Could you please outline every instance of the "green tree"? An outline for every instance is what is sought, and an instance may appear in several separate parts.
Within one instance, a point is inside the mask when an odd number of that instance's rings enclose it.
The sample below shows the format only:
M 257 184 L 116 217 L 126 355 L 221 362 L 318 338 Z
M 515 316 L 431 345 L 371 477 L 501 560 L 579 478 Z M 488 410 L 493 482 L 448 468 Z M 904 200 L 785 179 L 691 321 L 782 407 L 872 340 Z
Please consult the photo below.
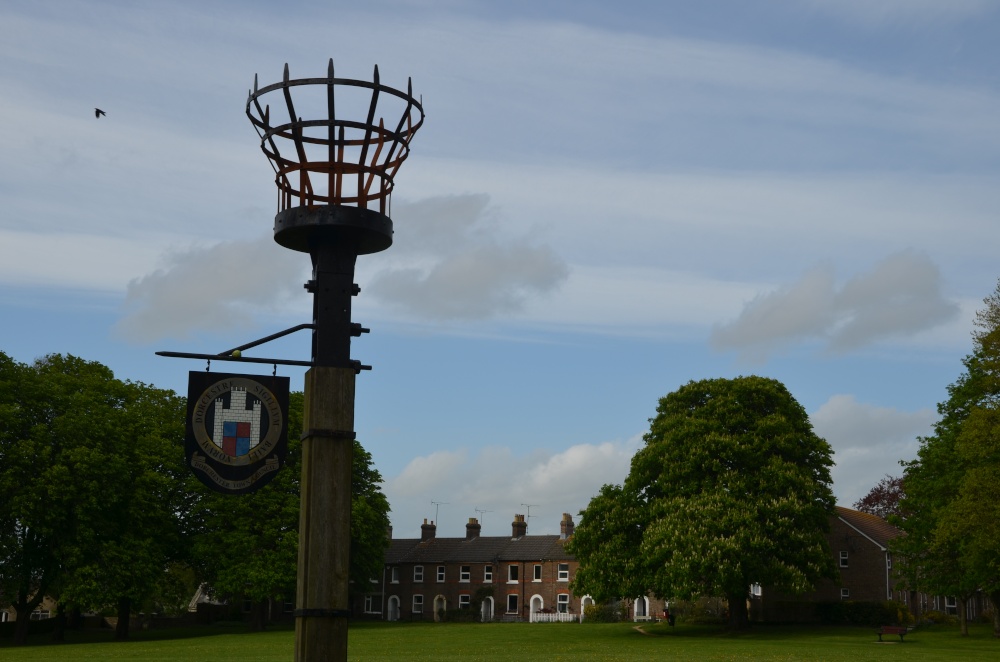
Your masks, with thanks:
M 272 600 L 291 601 L 295 595 L 300 501 L 301 445 L 303 393 L 290 393 L 288 457 L 285 466 L 272 481 L 256 492 L 239 495 L 222 495 L 201 487 L 202 497 L 195 509 L 198 522 L 193 548 L 196 566 L 214 595 L 235 599 L 241 597 L 253 603 L 252 628 L 263 629 L 269 619 L 268 606 Z M 372 465 L 371 455 L 355 440 L 353 453 L 350 576 L 352 587 L 368 587 L 370 578 L 380 577 L 385 550 L 388 544 L 389 504 L 380 487 L 383 478 Z
M 17 611 L 16 642 L 23 643 L 30 614 L 46 595 L 58 599 L 60 607 L 100 608 L 124 603 L 153 593 L 168 561 L 176 512 L 164 466 L 180 467 L 183 416 L 180 402 L 172 393 L 118 380 L 106 366 L 71 356 L 53 354 L 26 366 L 0 356 L 1 399 L 0 412 L 0 492 L 5 507 L 0 535 L 0 593 L 9 596 Z M 128 613 L 118 634 L 127 637 Z
M 948 388 L 948 399 L 938 405 L 939 419 L 931 436 L 921 438 L 917 458 L 904 464 L 905 496 L 901 502 L 901 517 L 894 520 L 907 534 L 895 540 L 891 549 L 904 560 L 899 569 L 902 580 L 911 590 L 957 597 L 962 635 L 968 634 L 965 608 L 967 599 L 980 590 L 987 593 L 994 605 L 994 635 L 1000 637 L 1000 547 L 997 543 L 995 522 L 1000 518 L 1000 501 L 995 498 L 1000 478 L 1000 301 L 999 282 L 996 290 L 984 300 L 986 306 L 976 315 L 973 352 L 962 361 L 966 371 Z
M 760 584 L 798 593 L 809 590 L 817 579 L 834 576 L 835 568 L 824 536 L 835 504 L 830 487 L 831 448 L 814 433 L 805 411 L 779 382 L 759 376 L 694 381 L 661 399 L 643 446 L 632 459 L 631 470 L 621 489 L 606 487 L 594 503 L 596 514 L 584 509 L 576 535 L 586 541 L 598 538 L 598 527 L 607 527 L 617 543 L 594 555 L 589 545 L 573 546 L 582 565 L 575 590 L 604 595 L 621 594 L 622 587 L 633 596 L 649 591 L 660 596 L 688 599 L 704 594 L 728 599 L 730 628 L 739 629 L 749 625 L 746 602 L 751 584 Z M 610 562 L 613 572 L 604 574 L 591 563 Z M 623 555 L 638 557 L 634 569 Z
M 116 635 L 118 639 L 128 639 L 131 610 L 168 589 L 166 585 L 174 576 L 167 572 L 168 563 L 181 561 L 185 555 L 181 517 L 187 497 L 179 477 L 185 469 L 183 451 L 185 402 L 174 393 L 143 384 L 130 382 L 119 385 L 120 415 L 115 428 L 105 439 L 109 447 L 92 455 L 86 473 L 104 489 L 99 503 L 79 503 L 80 519 L 86 518 L 89 525 L 80 529 L 76 557 L 67 569 L 60 596 L 61 602 L 93 608 L 114 607 L 118 617 Z

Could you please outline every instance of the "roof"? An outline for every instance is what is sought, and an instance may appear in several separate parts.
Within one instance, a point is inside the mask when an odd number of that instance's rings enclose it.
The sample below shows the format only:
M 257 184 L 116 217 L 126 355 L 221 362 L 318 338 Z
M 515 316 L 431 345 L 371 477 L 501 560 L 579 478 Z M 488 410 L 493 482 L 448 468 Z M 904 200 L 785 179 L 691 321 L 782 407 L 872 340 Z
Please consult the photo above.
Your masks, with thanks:
M 392 539 L 384 560 L 388 564 L 413 563 L 443 563 L 454 562 L 485 563 L 500 561 L 525 561 L 574 560 L 573 555 L 566 551 L 564 545 L 566 541 L 557 535 L 527 535 L 516 538 L 507 537 L 445 538 L 433 538 L 424 542 L 419 539 Z
M 837 516 L 843 521 L 883 549 L 887 549 L 889 541 L 901 535 L 902 531 L 878 516 L 838 506 L 836 506 Z

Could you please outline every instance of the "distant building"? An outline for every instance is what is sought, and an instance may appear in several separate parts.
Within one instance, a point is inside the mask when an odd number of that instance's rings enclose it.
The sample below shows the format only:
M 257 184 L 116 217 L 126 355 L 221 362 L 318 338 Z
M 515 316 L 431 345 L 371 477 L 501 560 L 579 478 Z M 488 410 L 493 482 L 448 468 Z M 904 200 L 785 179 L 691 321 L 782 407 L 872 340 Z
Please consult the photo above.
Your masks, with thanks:
M 839 601 L 882 601 L 893 600 L 907 605 L 911 614 L 917 616 L 930 609 L 952 614 L 958 613 L 955 598 L 931 595 L 899 589 L 893 571 L 893 558 L 889 550 L 889 541 L 903 534 L 901 530 L 877 516 L 838 506 L 830 521 L 830 530 L 826 537 L 840 576 L 835 580 L 821 580 L 814 591 L 798 596 L 791 595 L 766 587 L 752 587 L 751 618 L 766 621 L 817 621 L 816 603 Z M 970 619 L 980 611 L 979 600 L 971 600 L 968 606 Z
M 570 514 L 563 514 L 559 535 L 528 535 L 524 515 L 515 515 L 510 536 L 480 536 L 481 526 L 476 518 L 468 519 L 465 538 L 437 538 L 435 522 L 423 522 L 420 539 L 392 539 L 386 554 L 383 577 L 374 581 L 369 592 L 354 605 L 355 616 L 388 620 L 440 620 L 451 612 L 483 621 L 516 621 L 577 620 L 581 611 L 581 599 L 573 594 L 569 586 L 578 566 L 574 557 L 565 550 L 565 544 L 573 534 L 574 524 Z

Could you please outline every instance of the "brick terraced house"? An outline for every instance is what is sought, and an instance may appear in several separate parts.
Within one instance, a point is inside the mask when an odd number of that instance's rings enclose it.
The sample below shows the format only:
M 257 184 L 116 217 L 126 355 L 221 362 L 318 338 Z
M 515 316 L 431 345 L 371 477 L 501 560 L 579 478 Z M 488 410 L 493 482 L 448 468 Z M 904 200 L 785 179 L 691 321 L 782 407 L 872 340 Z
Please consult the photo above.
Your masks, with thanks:
M 815 603 L 839 601 L 880 601 L 893 600 L 906 604 L 911 614 L 917 616 L 930 609 L 955 614 L 957 610 L 955 599 L 944 596 L 934 596 L 900 589 L 892 571 L 893 558 L 888 549 L 890 541 L 903 532 L 878 516 L 838 506 L 830 521 L 830 529 L 827 538 L 840 577 L 836 581 L 821 580 L 814 591 L 797 597 L 766 588 L 754 587 L 751 602 L 752 618 L 766 621 L 805 621 L 816 620 Z M 973 618 L 983 608 L 977 597 L 967 604 L 969 617 Z
M 524 515 L 515 515 L 510 536 L 480 536 L 481 526 L 476 518 L 468 519 L 465 538 L 437 538 L 435 522 L 423 522 L 420 539 L 392 539 L 386 554 L 384 576 L 373 583 L 371 592 L 354 606 L 357 617 L 390 620 L 439 620 L 453 610 L 475 610 L 476 621 L 526 621 L 577 620 L 581 611 L 580 599 L 571 593 L 569 586 L 579 564 L 564 548 L 573 533 L 574 524 L 570 514 L 563 514 L 559 535 L 528 535 Z

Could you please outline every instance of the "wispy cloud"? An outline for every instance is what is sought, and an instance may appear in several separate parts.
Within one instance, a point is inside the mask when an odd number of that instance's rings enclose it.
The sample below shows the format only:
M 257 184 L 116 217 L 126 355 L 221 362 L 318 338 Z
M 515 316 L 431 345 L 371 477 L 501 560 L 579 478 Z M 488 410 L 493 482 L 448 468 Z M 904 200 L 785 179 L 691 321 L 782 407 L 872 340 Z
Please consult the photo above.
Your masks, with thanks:
M 493 221 L 487 195 L 459 195 L 433 198 L 395 206 L 394 215 L 398 246 L 393 255 L 394 265 L 374 273 L 367 290 L 371 296 L 392 307 L 419 318 L 444 320 L 465 319 L 485 319 L 521 310 L 530 298 L 552 292 L 568 275 L 568 267 L 552 248 L 526 236 L 504 237 Z
M 168 338 L 187 338 L 199 331 L 225 330 L 253 324 L 256 313 L 287 309 L 294 293 L 302 300 L 301 284 L 304 280 L 309 262 L 303 255 L 277 246 L 268 234 L 254 240 L 222 242 L 210 247 L 172 253 L 165 258 L 165 266 L 132 281 L 127 285 L 124 315 L 117 324 L 117 331 L 130 341 L 142 343 Z
M 959 306 L 945 298 L 941 291 L 941 276 L 937 267 L 926 255 L 903 252 L 885 258 L 871 272 L 854 277 L 838 290 L 832 267 L 819 267 L 807 273 L 797 282 L 767 294 L 762 294 L 746 304 L 740 316 L 732 322 L 715 327 L 711 336 L 712 346 L 718 350 L 737 350 L 744 359 L 760 361 L 775 351 L 806 341 L 823 341 L 830 352 L 845 352 L 888 338 L 911 336 L 949 321 L 959 313 Z

